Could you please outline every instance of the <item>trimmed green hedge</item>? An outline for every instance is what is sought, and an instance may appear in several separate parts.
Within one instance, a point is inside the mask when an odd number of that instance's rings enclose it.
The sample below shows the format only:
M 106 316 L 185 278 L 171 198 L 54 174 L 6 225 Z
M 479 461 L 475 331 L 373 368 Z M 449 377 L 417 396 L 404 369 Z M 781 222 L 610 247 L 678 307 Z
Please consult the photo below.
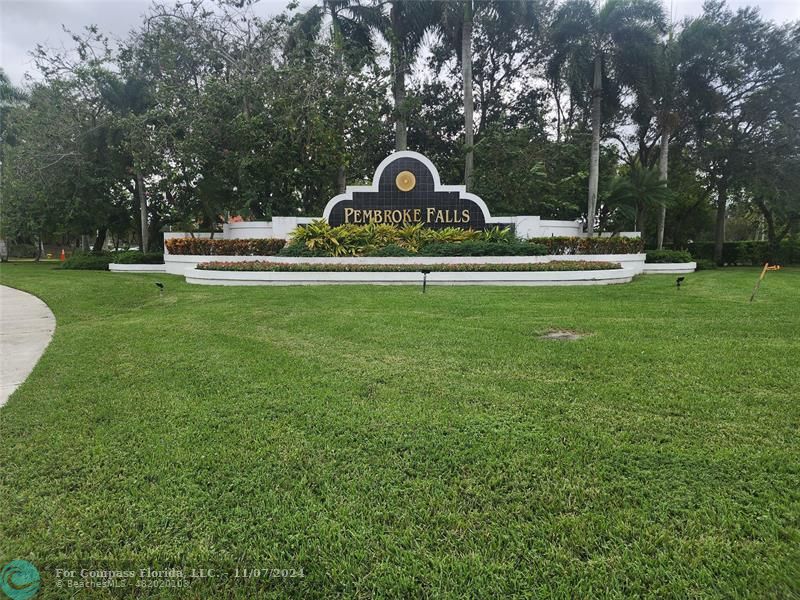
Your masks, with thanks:
M 765 241 L 738 241 L 723 243 L 722 263 L 729 265 L 761 265 L 770 260 L 769 244 Z M 785 240 L 780 243 L 776 253 L 771 259 L 782 265 L 792 264 L 800 264 L 800 239 Z M 714 241 L 708 242 L 695 242 L 688 245 L 688 250 L 695 259 L 714 260 Z
M 111 262 L 117 264 L 162 264 L 164 261 L 164 255 L 161 253 L 145 253 L 138 251 L 124 251 L 113 253 Z
M 367 250 L 358 255 L 372 257 L 428 256 L 434 257 L 445 256 L 457 257 L 462 256 L 538 256 L 547 254 L 547 249 L 542 245 L 520 241 L 508 242 L 502 242 L 478 240 L 468 240 L 461 242 L 433 242 L 427 243 L 415 252 L 397 244 L 392 243 L 382 247 Z M 320 250 L 316 251 L 310 250 L 304 245 L 290 243 L 278 254 L 282 256 L 301 257 L 331 257 L 328 252 Z
M 652 250 L 647 252 L 646 257 L 646 263 L 688 263 L 693 261 L 691 254 L 687 251 L 677 250 Z
M 166 240 L 165 244 L 169 254 L 182 255 L 215 255 L 238 256 L 269 256 L 276 255 L 286 244 L 286 240 L 273 238 L 259 239 L 246 239 L 218 240 L 194 238 L 174 238 Z
M 547 254 L 547 248 L 541 244 L 517 242 L 465 241 L 458 243 L 433 243 L 427 244 L 421 248 L 418 254 L 423 256 L 538 256 Z
M 602 270 L 622 268 L 618 263 L 598 261 L 553 261 L 545 263 L 468 264 L 343 264 L 277 263 L 262 261 L 245 261 L 241 262 L 211 262 L 198 264 L 197 268 L 201 270 L 236 271 L 306 272 L 418 272 L 424 270 L 436 272 L 487 272 L 532 271 L 542 272 L 557 271 Z
M 108 270 L 108 266 L 112 258 L 109 253 L 78 253 L 71 256 L 61 263 L 61 268 L 65 269 L 84 270 Z
M 550 237 L 548 238 L 530 238 L 527 243 L 542 244 L 547 250 L 546 254 L 561 255 L 602 254 L 633 254 L 643 252 L 645 242 L 640 238 L 610 237 L 603 238 L 597 237 Z

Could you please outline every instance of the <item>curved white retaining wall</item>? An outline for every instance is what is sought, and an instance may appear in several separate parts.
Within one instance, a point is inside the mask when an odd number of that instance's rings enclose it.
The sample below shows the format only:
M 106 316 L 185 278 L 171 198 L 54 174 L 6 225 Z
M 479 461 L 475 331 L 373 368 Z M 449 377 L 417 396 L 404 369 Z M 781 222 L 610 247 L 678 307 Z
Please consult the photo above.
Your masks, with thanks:
M 108 265 L 111 272 L 156 273 L 166 273 L 166 264 L 118 264 L 112 263 Z
M 258 256 L 165 255 L 166 273 L 182 275 L 189 269 L 195 268 L 199 263 L 214 262 L 233 262 L 256 261 L 288 263 L 327 264 L 499 264 L 544 263 L 555 261 L 600 261 L 618 263 L 625 269 L 630 269 L 635 275 L 643 272 L 646 255 L 642 254 L 614 254 L 519 256 L 457 257 L 425 257 L 421 256 L 405 257 L 316 257 L 312 258 L 296 257 Z
M 186 282 L 196 284 L 237 286 L 272 285 L 352 284 L 407 285 L 422 285 L 424 275 L 417 271 L 406 272 L 285 272 L 263 271 L 214 271 L 191 268 L 186 270 Z M 430 272 L 427 277 L 428 284 L 437 285 L 506 285 L 529 286 L 578 285 L 604 285 L 630 282 L 635 274 L 632 269 L 612 269 L 612 270 L 544 272 L 530 271 L 502 272 Z
M 680 274 L 691 273 L 696 270 L 696 262 L 690 262 L 688 263 L 645 263 L 643 270 L 643 273 L 648 274 Z

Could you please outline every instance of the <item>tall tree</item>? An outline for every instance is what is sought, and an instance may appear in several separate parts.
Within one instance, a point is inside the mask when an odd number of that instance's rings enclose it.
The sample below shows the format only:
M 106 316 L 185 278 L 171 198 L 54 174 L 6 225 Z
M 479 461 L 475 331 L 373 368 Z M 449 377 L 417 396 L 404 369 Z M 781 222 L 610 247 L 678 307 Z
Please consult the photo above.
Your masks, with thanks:
M 460 0 L 456 2 L 445 3 L 441 16 L 440 28 L 448 45 L 461 67 L 461 71 L 464 117 L 464 182 L 467 189 L 471 189 L 474 166 L 474 134 L 473 65 L 473 34 L 476 20 L 482 13 L 497 22 L 498 26 L 509 31 L 514 35 L 520 33 L 521 28 L 534 29 L 538 24 L 538 3 L 527 1 Z
M 748 142 L 757 130 L 774 121 L 776 113 L 787 105 L 797 107 L 797 97 L 792 95 L 790 83 L 798 77 L 796 61 L 797 34 L 788 35 L 762 19 L 757 10 L 749 8 L 741 9 L 735 13 L 727 8 L 723 2 L 705 2 L 703 15 L 688 24 L 681 36 L 682 76 L 685 80 L 687 92 L 688 148 L 697 168 L 703 172 L 708 188 L 712 191 L 716 207 L 714 259 L 720 263 L 726 234 L 727 207 L 747 184 Z
M 120 149 L 125 156 L 135 177 L 135 192 L 139 203 L 140 247 L 143 252 L 148 252 L 150 247 L 149 232 L 149 219 L 147 193 L 141 149 L 144 144 L 141 136 L 131 136 L 132 131 L 142 128 L 146 123 L 146 113 L 150 105 L 148 83 L 142 79 L 134 77 L 123 79 L 109 72 L 101 72 L 97 74 L 101 96 L 116 119 L 114 129 L 116 129 Z
M 321 4 L 312 6 L 308 11 L 299 15 L 289 35 L 287 49 L 290 53 L 315 40 L 321 36 L 326 19 L 329 23 L 328 34 L 336 59 L 338 86 L 341 94 L 346 84 L 347 68 L 356 70 L 375 58 L 375 50 L 372 38 L 372 28 L 380 23 L 379 8 L 360 4 L 355 0 L 322 0 Z M 339 193 L 344 193 L 346 186 L 346 159 L 337 169 L 337 188 Z M 340 124 L 342 138 L 345 134 L 344 124 Z
M 380 7 L 382 11 L 388 11 L 388 15 L 384 14 L 381 19 L 375 22 L 375 27 L 385 39 L 390 48 L 390 65 L 392 81 L 392 91 L 394 102 L 395 150 L 406 150 L 408 145 L 408 108 L 406 98 L 406 80 L 421 48 L 426 34 L 440 22 L 442 3 L 436 2 L 422 2 L 414 0 L 373 0 L 375 6 Z
M 609 0 L 599 7 L 588 0 L 569 0 L 558 9 L 552 28 L 553 56 L 550 71 L 566 71 L 565 78 L 573 89 L 590 90 L 592 142 L 590 156 L 587 213 L 587 233 L 593 234 L 597 207 L 601 132 L 604 100 L 606 100 L 606 117 L 612 113 L 607 109 L 614 105 L 619 87 L 647 68 L 658 39 L 666 26 L 661 4 L 653 0 Z

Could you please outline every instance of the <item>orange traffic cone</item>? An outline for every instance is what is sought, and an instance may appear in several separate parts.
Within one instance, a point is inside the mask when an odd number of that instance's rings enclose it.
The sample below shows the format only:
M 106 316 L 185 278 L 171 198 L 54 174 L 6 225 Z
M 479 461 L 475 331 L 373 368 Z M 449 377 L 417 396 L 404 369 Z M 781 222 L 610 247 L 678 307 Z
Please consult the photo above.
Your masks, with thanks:
M 63 248 L 61 250 L 60 257 L 60 261 L 65 261 L 66 257 L 65 256 L 65 252 Z

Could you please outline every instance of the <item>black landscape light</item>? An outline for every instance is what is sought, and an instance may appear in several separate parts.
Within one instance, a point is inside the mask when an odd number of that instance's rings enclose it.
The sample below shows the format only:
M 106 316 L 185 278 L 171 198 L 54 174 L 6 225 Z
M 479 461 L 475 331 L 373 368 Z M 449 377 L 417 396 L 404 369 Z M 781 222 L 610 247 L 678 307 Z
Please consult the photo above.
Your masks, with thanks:
M 155 282 L 155 284 L 159 289 L 159 295 L 162 296 L 163 294 L 164 288 L 164 284 L 161 282 Z
M 427 276 L 430 272 L 430 270 L 420 270 L 423 275 L 423 294 L 426 293 L 426 288 Z
M 680 288 L 682 283 L 684 282 L 685 278 L 686 277 L 681 276 L 676 279 L 676 286 L 679 290 Z

